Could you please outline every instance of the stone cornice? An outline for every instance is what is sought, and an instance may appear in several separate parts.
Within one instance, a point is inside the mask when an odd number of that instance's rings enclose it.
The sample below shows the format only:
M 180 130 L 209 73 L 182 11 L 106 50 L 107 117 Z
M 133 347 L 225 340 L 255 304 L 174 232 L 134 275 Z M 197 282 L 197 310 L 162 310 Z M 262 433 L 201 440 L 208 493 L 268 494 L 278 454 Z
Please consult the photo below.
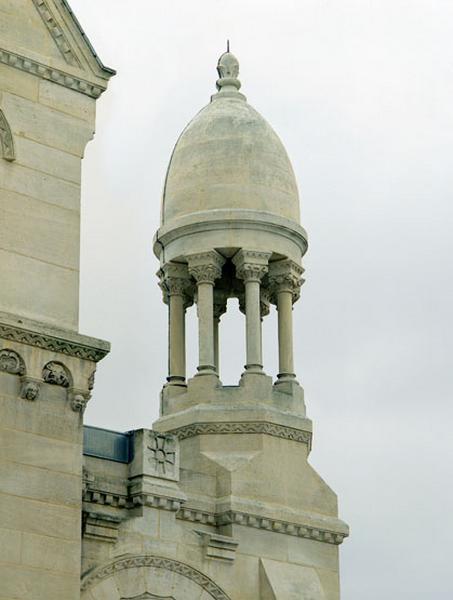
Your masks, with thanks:
M 218 527 L 231 524 L 240 525 L 313 540 L 326 543 L 337 545 L 341 544 L 348 535 L 347 532 L 324 528 L 307 523 L 298 523 L 280 520 L 267 517 L 246 512 L 233 510 L 217 513 L 211 513 L 197 509 L 184 506 L 177 514 L 176 518 L 187 521 L 212 525 Z
M 8 322 L 3 321 L 0 314 L 0 338 L 37 347 L 54 352 L 63 354 L 86 360 L 97 362 L 104 358 L 110 350 L 110 343 L 64 330 L 56 330 L 54 334 L 50 333 L 45 327 L 37 327 L 29 328 L 25 325 Z
M 195 423 L 183 426 L 168 432 L 176 436 L 181 440 L 199 435 L 214 434 L 265 434 L 289 440 L 305 443 L 311 448 L 312 432 L 301 430 L 286 426 L 273 423 L 263 422 L 206 422 L 204 423 Z
M 41 63 L 35 60 L 5 49 L 0 48 L 0 63 L 10 66 L 63 86 L 67 88 L 89 96 L 96 99 L 105 91 L 106 87 L 99 84 L 94 84 L 84 79 L 56 68 Z
M 71 46 L 69 41 L 62 28 L 58 24 L 54 17 L 47 1 L 45 0 L 33 0 L 33 4 L 34 4 L 45 25 L 64 59 L 68 64 L 79 67 L 81 66 L 79 61 Z
M 126 569 L 134 569 L 148 567 L 161 569 L 176 573 L 196 583 L 215 600 L 231 600 L 209 577 L 185 563 L 168 558 L 152 555 L 133 555 L 118 558 L 109 564 L 91 571 L 83 577 L 81 588 L 82 592 L 88 589 L 92 585 L 115 574 L 117 572 Z

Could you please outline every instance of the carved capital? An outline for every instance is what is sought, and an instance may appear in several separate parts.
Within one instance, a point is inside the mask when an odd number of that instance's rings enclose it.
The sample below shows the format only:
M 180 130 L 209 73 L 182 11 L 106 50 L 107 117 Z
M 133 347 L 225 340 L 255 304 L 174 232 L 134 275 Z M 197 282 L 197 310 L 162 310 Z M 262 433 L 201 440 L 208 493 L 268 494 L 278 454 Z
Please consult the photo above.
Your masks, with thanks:
M 214 285 L 216 279 L 220 278 L 222 273 L 222 267 L 225 261 L 225 259 L 217 252 L 213 250 L 208 252 L 191 255 L 187 257 L 189 273 L 192 275 L 198 284 L 207 283 Z
M 245 283 L 252 281 L 260 282 L 264 276 L 268 271 L 268 263 L 271 253 L 270 253 L 242 249 L 231 259 L 236 267 L 236 274 L 238 278 L 244 280 Z
M 167 305 L 170 297 L 178 295 L 184 297 L 184 307 L 186 308 L 193 303 L 193 284 L 188 271 L 187 265 L 180 263 L 168 263 L 159 270 L 157 274 L 160 279 L 159 285 L 163 294 L 163 300 Z
M 277 299 L 277 294 L 280 292 L 290 292 L 292 295 L 294 303 L 299 297 L 300 293 L 300 288 L 304 281 L 302 277 L 304 270 L 302 267 L 295 262 L 289 259 L 282 260 L 270 263 L 269 267 L 268 284 L 272 302 L 276 303 Z

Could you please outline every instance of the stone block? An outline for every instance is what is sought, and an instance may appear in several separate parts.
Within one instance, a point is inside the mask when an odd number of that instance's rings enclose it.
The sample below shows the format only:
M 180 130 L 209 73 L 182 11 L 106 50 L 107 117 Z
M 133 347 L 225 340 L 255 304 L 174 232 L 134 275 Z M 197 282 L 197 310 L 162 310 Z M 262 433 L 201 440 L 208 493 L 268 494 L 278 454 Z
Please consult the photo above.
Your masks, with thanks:
M 69 181 L 78 185 L 80 184 L 81 176 L 81 162 L 80 158 L 74 155 L 17 135 L 14 139 L 16 154 L 15 166 L 19 165 L 42 172 L 60 179 Z
M 0 523 L 8 525 L 11 529 L 69 540 L 76 541 L 80 540 L 80 509 L 55 504 L 42 502 L 10 495 L 0 494 Z
M 78 322 L 78 304 L 79 274 L 77 270 L 65 268 L 29 257 L 6 251 L 0 249 L 0 280 L 9 283 L 2 288 L 0 309 L 9 312 L 15 312 L 29 318 L 64 326 L 70 329 L 76 329 Z M 43 294 L 44 281 L 46 290 Z
M 80 548 L 81 544 L 80 539 L 76 541 L 71 541 L 30 533 L 23 533 L 22 544 L 22 564 L 39 569 L 51 570 L 55 572 L 70 573 L 80 576 Z
M 2 160 L 0 163 L 0 177 L 1 187 L 0 189 L 13 192 L 52 204 L 71 210 L 80 211 L 80 185 L 28 167 Z
M 39 81 L 39 102 L 44 105 L 52 108 L 61 112 L 66 113 L 87 122 L 94 128 L 96 105 L 95 99 L 72 90 L 56 85 L 52 82 L 44 80 Z
M 57 473 L 43 469 L 15 463 L 0 463 L 0 492 L 11 495 L 24 497 L 51 503 L 62 504 L 69 506 L 80 506 L 81 500 L 81 478 L 75 475 L 70 475 L 62 473 Z
M 8 65 L 0 63 L 0 89 L 3 92 L 9 92 L 32 101 L 38 101 L 39 87 L 40 80 L 34 75 L 22 72 Z
M 3 460 L 14 462 L 60 472 L 79 476 L 81 475 L 82 449 L 81 445 L 76 445 L 38 435 L 8 429 L 4 429 L 1 434 L 0 449 Z
M 260 600 L 300 600 L 302 590 L 304 600 L 327 600 L 323 591 L 320 580 L 316 571 L 312 568 L 299 566 L 267 559 L 260 559 Z
M 134 432 L 134 457 L 129 469 L 131 479 L 132 478 L 143 475 L 165 480 L 179 481 L 179 443 L 177 438 L 170 434 L 161 434 L 151 430 L 141 429 Z
M 2 108 L 8 116 L 11 129 L 15 135 L 21 135 L 37 142 L 75 155 L 82 159 L 86 144 L 93 136 L 93 126 L 85 121 L 45 106 L 5 92 L 2 97 Z
M 0 563 L 14 563 L 19 564 L 21 561 L 21 532 L 17 530 L 0 528 Z M 10 526 L 9 520 L 4 520 L 0 518 L 0 523 Z M 10 511 L 12 507 L 10 503 Z
M 2 249 L 65 268 L 73 270 L 79 270 L 79 254 L 80 216 L 77 211 L 70 210 L 9 191 L 4 191 L 0 197 L 0 210 L 6 226 L 2 231 L 1 245 Z

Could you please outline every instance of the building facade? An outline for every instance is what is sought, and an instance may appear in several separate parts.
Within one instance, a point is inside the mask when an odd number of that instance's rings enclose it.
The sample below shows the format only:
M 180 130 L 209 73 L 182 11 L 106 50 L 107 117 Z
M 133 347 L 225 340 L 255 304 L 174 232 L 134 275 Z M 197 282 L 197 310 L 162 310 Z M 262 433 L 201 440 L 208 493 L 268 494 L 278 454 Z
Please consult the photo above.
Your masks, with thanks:
M 163 193 L 161 225 L 153 240 L 163 301 L 168 305 L 169 373 L 160 398 L 160 417 L 151 428 L 124 433 L 83 426 L 84 407 L 93 394 L 96 365 L 110 350 L 107 342 L 78 334 L 78 285 L 80 221 L 80 165 L 84 149 L 94 132 L 95 104 L 114 72 L 102 64 L 65 0 L 0 0 L 0 205 L 1 217 L 0 277 L 0 600 L 258 600 L 339 600 L 338 552 L 349 528 L 338 518 L 336 495 L 307 462 L 312 442 L 311 420 L 307 419 L 303 391 L 294 373 L 292 310 L 300 295 L 307 236 L 300 224 L 297 185 L 286 151 L 271 127 L 247 102 L 240 89 L 238 60 L 228 51 L 219 58 L 217 92 L 180 135 L 170 160 Z M 219 324 L 232 296 L 245 316 L 246 364 L 237 386 L 223 386 L 219 377 Z M 262 369 L 261 324 L 273 303 L 278 312 L 279 373 L 275 382 Z M 197 374 L 186 377 L 186 354 L 185 329 L 185 309 L 197 304 L 199 334 Z

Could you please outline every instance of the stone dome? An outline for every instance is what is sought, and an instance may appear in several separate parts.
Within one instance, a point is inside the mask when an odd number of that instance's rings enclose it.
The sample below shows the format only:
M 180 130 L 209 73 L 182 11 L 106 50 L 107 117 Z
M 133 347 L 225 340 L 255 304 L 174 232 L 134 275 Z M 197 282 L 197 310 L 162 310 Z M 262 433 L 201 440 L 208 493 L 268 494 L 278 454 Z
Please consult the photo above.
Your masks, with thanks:
M 179 218 L 226 209 L 230 218 L 234 218 L 235 211 L 256 211 L 278 216 L 299 223 L 299 203 L 297 186 L 293 170 L 284 146 L 277 135 L 261 115 L 247 103 L 246 98 L 239 91 L 240 83 L 237 78 L 239 67 L 237 59 L 228 51 L 220 57 L 218 67 L 220 77 L 216 84 L 220 92 L 212 96 L 210 104 L 203 108 L 186 127 L 175 145 L 167 171 L 162 200 L 162 225 L 167 225 Z

